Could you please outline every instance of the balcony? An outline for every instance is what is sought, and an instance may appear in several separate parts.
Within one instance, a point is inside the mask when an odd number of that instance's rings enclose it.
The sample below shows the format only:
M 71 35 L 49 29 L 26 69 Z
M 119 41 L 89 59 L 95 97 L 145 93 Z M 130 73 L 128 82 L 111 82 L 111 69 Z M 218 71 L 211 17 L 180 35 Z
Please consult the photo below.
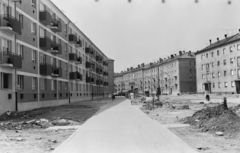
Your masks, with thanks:
M 76 45 L 75 43 L 75 47 L 82 47 L 82 41 L 81 40 L 77 40 Z
M 49 25 L 51 25 L 51 19 L 52 21 L 51 17 L 52 19 L 50 12 L 49 12 L 45 10 L 45 11 L 39 13 L 39 19 L 42 24 L 46 26 Z
M 51 43 L 51 49 L 49 50 L 47 50 L 53 54 L 61 54 L 62 52 L 62 48 L 61 44 Z
M 69 77 L 70 75 L 70 80 L 74 80 L 78 81 L 82 80 L 82 74 L 81 74 L 78 72 L 70 72 L 70 73 Z
M 82 64 L 82 58 L 81 57 L 77 57 L 76 62 L 76 64 Z
M 61 22 L 62 21 L 58 20 L 55 19 L 51 21 L 50 29 L 54 32 L 61 32 L 62 31 L 61 28 L 62 30 Z
M 76 44 L 77 43 L 77 39 L 76 35 L 72 34 L 69 34 L 69 42 L 72 43 Z
M 90 83 L 91 81 L 91 77 L 86 76 L 86 83 Z
M 0 30 L 1 30 L 13 35 L 21 35 L 21 22 L 15 18 L 10 15 L 6 14 L 7 15 L 1 15 L 0 18 Z
M 87 54 L 91 54 L 91 48 L 87 47 L 85 49 L 85 53 Z
M 62 77 L 62 69 L 57 67 L 52 67 L 52 74 L 50 74 L 54 77 Z
M 52 72 L 53 70 L 51 65 L 46 63 L 42 63 L 44 64 L 40 64 L 40 75 L 51 76 L 52 74 Z
M 100 80 L 96 80 L 96 85 L 100 85 Z
M 72 61 L 76 61 L 77 59 L 77 55 L 74 53 L 69 53 L 69 60 Z
M 5 49 L 4 47 L 2 52 L 0 52 L 0 66 L 10 68 L 17 69 L 21 69 L 22 67 L 22 57 L 13 53 L 6 48 Z
M 42 38 L 40 38 L 39 42 L 40 40 L 40 48 L 46 51 L 51 50 L 52 46 L 52 42 L 50 38 L 46 37 Z

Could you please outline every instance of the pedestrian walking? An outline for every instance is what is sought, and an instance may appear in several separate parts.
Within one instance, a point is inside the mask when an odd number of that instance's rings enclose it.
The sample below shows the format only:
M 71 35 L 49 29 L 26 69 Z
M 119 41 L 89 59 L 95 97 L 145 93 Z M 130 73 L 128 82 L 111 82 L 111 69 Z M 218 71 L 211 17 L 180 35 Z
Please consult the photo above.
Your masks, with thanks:
M 131 92 L 130 94 L 131 104 L 133 101 L 134 97 L 134 93 Z
M 116 95 L 112 94 L 112 101 L 115 100 L 115 96 Z

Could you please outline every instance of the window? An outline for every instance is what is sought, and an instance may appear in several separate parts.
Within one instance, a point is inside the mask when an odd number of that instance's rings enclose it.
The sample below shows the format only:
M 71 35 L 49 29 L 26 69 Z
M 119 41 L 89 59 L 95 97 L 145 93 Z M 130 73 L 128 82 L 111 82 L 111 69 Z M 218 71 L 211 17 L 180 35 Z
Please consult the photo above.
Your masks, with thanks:
M 40 38 L 45 38 L 46 32 L 43 28 L 40 27 L 39 30 L 40 28 Z
M 215 88 L 215 83 L 213 83 L 213 88 Z
M 227 82 L 224 82 L 224 85 L 226 89 L 227 87 Z
M 240 51 L 240 44 L 237 45 L 237 50 Z
M 73 91 L 73 83 L 71 83 L 71 91 Z
M 55 80 L 51 80 L 51 90 L 55 90 L 55 86 L 56 82 Z
M 32 62 L 35 63 L 36 63 L 36 51 L 34 50 L 32 50 Z
M 35 90 L 36 88 L 36 78 L 34 76 L 32 79 L 32 90 Z
M 31 25 L 31 33 L 35 35 L 36 35 L 36 23 L 32 22 Z
M 231 87 L 234 87 L 235 86 L 235 82 L 233 80 L 231 83 Z
M 234 51 L 233 50 L 233 47 L 231 45 L 230 47 L 230 52 Z
M 212 69 L 214 66 L 214 62 L 212 62 Z
M 68 88 L 68 82 L 65 82 L 65 90 L 69 89 Z
M 228 71 L 224 71 L 224 76 L 226 76 L 227 72 Z
M 214 54 L 214 53 L 213 51 L 211 54 L 212 58 Z
M 201 59 L 203 59 L 203 55 L 201 55 Z
M 226 65 L 226 60 L 223 60 L 223 65 Z
M 219 73 L 218 71 L 218 77 L 222 76 L 221 75 L 220 71 Z
M 240 57 L 237 57 L 237 65 L 239 68 L 240 64 Z
M 217 50 L 217 56 L 219 56 L 219 50 Z
M 217 65 L 220 66 L 220 61 L 217 61 Z
M 31 5 L 35 7 L 36 3 L 36 0 L 31 0 Z
M 204 79 L 204 74 L 202 74 L 202 79 Z
M 225 54 L 225 48 L 223 48 L 223 54 Z
M 21 24 L 21 28 L 23 28 L 24 22 L 24 16 L 21 14 L 19 14 L 19 20 Z
M 190 68 L 190 73 L 191 75 L 192 71 Z
M 206 58 L 208 58 L 208 52 L 206 55 Z
M 46 79 L 40 78 L 40 89 L 42 90 L 46 90 Z
M 221 84 L 222 83 L 218 82 L 218 88 L 221 88 Z
M 40 4 L 40 10 L 39 8 L 40 12 L 44 12 L 45 10 L 45 5 L 41 3 Z
M 58 83 L 58 90 L 61 91 L 62 87 L 62 82 L 60 80 Z
M 212 78 L 215 78 L 214 71 L 212 74 Z
M 23 54 L 24 50 L 23 48 L 25 47 L 23 45 L 17 44 L 17 54 L 21 56 L 23 59 L 24 52 Z
M 209 64 L 206 64 L 206 71 L 209 71 Z
M 230 64 L 233 64 L 233 60 L 235 59 L 231 58 L 230 59 Z
M 75 86 L 76 84 L 76 91 L 78 91 L 78 84 L 76 82 Z
M 204 69 L 204 65 L 202 65 L 202 71 Z
M 24 79 L 23 75 L 17 75 L 17 90 L 23 90 L 24 80 Z
M 232 70 L 230 70 L 230 74 L 233 76 L 234 75 L 234 71 Z

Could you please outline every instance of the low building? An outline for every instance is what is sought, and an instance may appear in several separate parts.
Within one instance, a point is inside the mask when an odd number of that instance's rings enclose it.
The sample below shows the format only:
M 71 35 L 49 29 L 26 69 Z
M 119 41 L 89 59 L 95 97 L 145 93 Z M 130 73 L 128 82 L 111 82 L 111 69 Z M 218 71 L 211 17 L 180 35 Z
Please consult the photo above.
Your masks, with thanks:
M 152 94 L 156 95 L 158 89 L 163 94 L 169 94 L 192 93 L 196 93 L 196 76 L 195 61 L 195 57 L 194 53 L 190 52 L 185 52 L 180 51 L 178 55 L 172 55 L 167 58 L 163 59 L 160 58 L 158 62 L 146 64 L 141 64 L 134 68 L 132 67 L 127 69 L 127 71 L 123 71 L 115 75 L 114 81 L 116 86 L 116 90 L 118 91 L 124 88 L 123 92 L 124 91 L 132 90 L 140 94 L 150 95 Z
M 224 35 L 224 39 L 217 38 L 215 42 L 210 41 L 209 45 L 196 53 L 197 83 L 197 93 L 203 93 L 206 91 L 213 93 L 235 93 L 240 94 L 240 33 L 231 36 Z

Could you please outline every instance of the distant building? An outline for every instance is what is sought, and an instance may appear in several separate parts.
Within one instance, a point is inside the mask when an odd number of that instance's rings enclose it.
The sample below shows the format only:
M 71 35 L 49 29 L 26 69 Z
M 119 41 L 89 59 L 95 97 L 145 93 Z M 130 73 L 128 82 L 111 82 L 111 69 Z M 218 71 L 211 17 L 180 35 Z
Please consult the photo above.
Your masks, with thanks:
M 179 55 L 172 55 L 167 59 L 162 59 L 160 58 L 158 62 L 146 64 L 142 64 L 135 68 L 128 68 L 127 71 L 123 71 L 120 73 L 115 74 L 115 80 L 114 78 L 115 86 L 115 91 L 121 92 L 126 92 L 132 90 L 134 90 L 140 94 L 144 94 L 149 95 L 153 94 L 156 95 L 158 87 L 160 89 L 162 94 L 168 94 L 191 93 L 196 93 L 196 80 L 195 57 L 194 53 L 190 52 L 181 52 L 180 50 Z
M 211 40 L 209 45 L 196 53 L 197 83 L 197 92 L 202 93 L 206 91 L 210 91 L 212 93 L 240 93 L 240 35 L 239 33 L 232 36 L 225 35 L 225 38 L 220 41 L 217 37 L 217 41 L 213 43 Z

